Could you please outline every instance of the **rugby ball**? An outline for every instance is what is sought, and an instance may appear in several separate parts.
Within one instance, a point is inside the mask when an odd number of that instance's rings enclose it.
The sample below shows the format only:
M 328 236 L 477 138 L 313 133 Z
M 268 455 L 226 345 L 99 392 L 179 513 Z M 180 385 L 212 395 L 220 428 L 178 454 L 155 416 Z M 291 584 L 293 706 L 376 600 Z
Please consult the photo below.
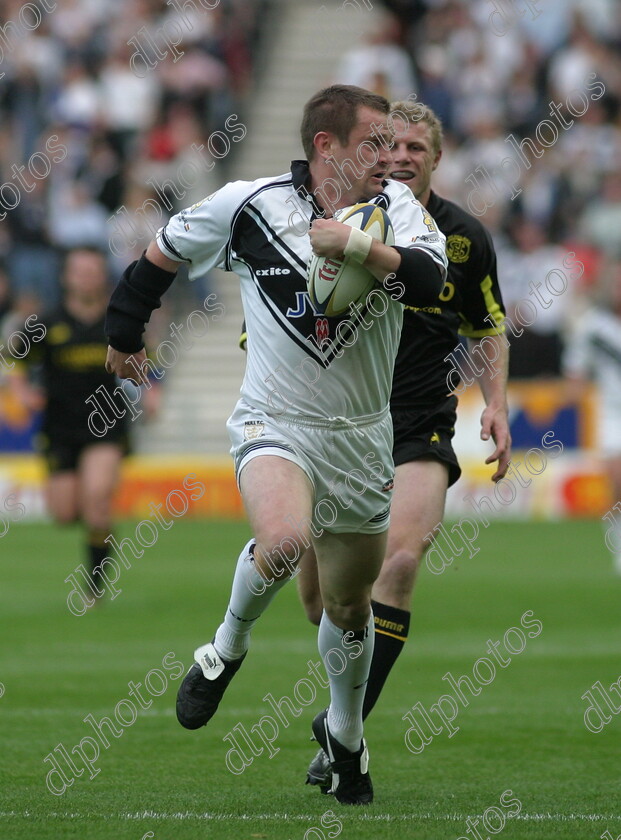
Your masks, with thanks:
M 313 255 L 308 266 L 307 285 L 310 300 L 316 312 L 327 317 L 337 316 L 347 312 L 351 304 L 364 299 L 376 284 L 376 278 L 361 264 L 349 257 L 341 260 Z M 361 203 L 342 209 L 333 214 L 335 220 L 368 233 L 374 238 L 388 245 L 394 245 L 394 233 L 389 217 L 383 209 L 372 203 Z

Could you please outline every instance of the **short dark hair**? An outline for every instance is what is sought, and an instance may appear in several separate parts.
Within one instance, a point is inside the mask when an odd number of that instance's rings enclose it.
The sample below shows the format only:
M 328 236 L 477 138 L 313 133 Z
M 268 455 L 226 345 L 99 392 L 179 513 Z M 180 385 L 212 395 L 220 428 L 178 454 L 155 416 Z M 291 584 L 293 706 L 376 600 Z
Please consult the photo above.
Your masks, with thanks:
M 300 131 L 303 148 L 308 160 L 312 160 L 314 153 L 314 138 L 318 132 L 325 131 L 333 133 L 342 145 L 346 145 L 350 134 L 357 121 L 357 112 L 360 107 L 367 107 L 388 115 L 391 106 L 385 97 L 356 86 L 344 85 L 334 85 L 317 92 L 305 105 Z
M 72 246 L 62 250 L 60 253 L 61 259 L 61 267 L 60 272 L 61 278 L 64 277 L 70 257 L 74 254 L 79 253 L 86 253 L 98 257 L 104 262 L 107 276 L 109 277 L 110 273 L 110 268 L 108 258 L 108 253 L 104 248 L 97 244 L 89 243 Z

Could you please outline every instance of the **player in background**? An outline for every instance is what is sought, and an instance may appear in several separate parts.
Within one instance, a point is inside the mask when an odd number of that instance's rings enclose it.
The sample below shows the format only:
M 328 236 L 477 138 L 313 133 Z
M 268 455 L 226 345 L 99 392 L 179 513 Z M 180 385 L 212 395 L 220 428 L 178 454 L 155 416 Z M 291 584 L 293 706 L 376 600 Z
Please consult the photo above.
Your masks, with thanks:
M 330 707 L 316 716 L 312 730 L 331 758 L 335 799 L 344 804 L 367 804 L 374 798 L 362 723 L 362 686 L 367 680 L 373 645 L 370 592 L 384 557 L 392 488 L 392 425 L 388 408 L 392 373 L 403 317 L 403 303 L 425 306 L 438 298 L 447 270 L 443 236 L 434 229 L 434 240 L 412 241 L 430 230 L 421 206 L 402 185 L 384 180 L 390 163 L 389 102 L 382 97 L 352 86 L 336 85 L 317 93 L 305 106 L 300 134 L 308 161 L 295 161 L 283 176 L 230 183 L 192 207 L 172 217 L 138 262 L 129 266 L 112 297 L 106 321 L 110 344 L 107 370 L 140 381 L 147 367 L 141 337 L 145 322 L 173 280 L 180 262 L 188 262 L 192 278 L 216 266 L 238 273 L 248 333 L 248 359 L 240 399 L 228 423 L 238 483 L 254 536 L 241 552 L 236 567 L 228 609 L 211 642 L 200 647 L 177 695 L 177 717 L 184 727 L 195 730 L 209 721 L 246 654 L 252 627 L 290 577 L 304 548 L 312 542 L 316 550 L 324 610 L 319 625 L 318 647 L 330 679 Z M 333 318 L 317 318 L 308 305 L 307 268 L 312 253 L 341 260 L 346 254 L 367 268 L 385 287 L 376 291 L 379 315 L 370 317 L 371 303 Z M 397 243 L 392 247 L 325 216 L 362 200 L 373 200 L 388 211 Z M 365 486 L 344 499 L 341 491 L 352 470 L 366 468 Z M 334 649 L 343 657 L 340 671 L 328 664 Z M 336 183 L 335 165 L 348 175 Z
M 27 358 L 21 363 L 17 363 L 12 377 L 13 385 L 20 399 L 30 407 L 43 410 L 42 426 L 36 443 L 45 459 L 49 475 L 45 487 L 46 508 L 57 523 L 66 524 L 81 521 L 85 527 L 85 545 L 91 577 L 90 585 L 95 600 L 103 595 L 98 567 L 108 552 L 105 540 L 111 534 L 113 496 L 119 480 L 121 460 L 127 452 L 127 426 L 123 416 L 99 437 L 89 426 L 88 421 L 94 407 L 86 400 L 103 388 L 109 399 L 118 405 L 120 413 L 127 405 L 112 394 L 118 384 L 115 377 L 103 369 L 108 348 L 103 325 L 111 289 L 105 253 L 95 248 L 81 247 L 66 253 L 62 275 L 62 301 L 56 309 L 42 316 L 43 338 L 34 335 Z M 147 391 L 146 399 L 155 400 Z
M 621 262 L 613 262 L 607 267 L 599 300 L 581 314 L 566 344 L 563 359 L 563 371 L 568 381 L 569 398 L 576 401 L 585 391 L 590 380 L 595 382 L 599 396 L 597 438 L 598 446 L 610 483 L 614 507 L 621 499 Z M 618 516 L 612 509 L 604 519 L 607 531 L 605 541 L 613 556 L 613 567 L 615 572 L 621 576 L 621 527 Z
M 419 565 L 435 528 L 442 523 L 447 489 L 458 480 L 461 472 L 452 444 L 458 397 L 451 394 L 446 380 L 453 366 L 445 360 L 463 335 L 472 353 L 485 338 L 486 357 L 497 360 L 490 367 L 475 359 L 475 369 L 482 371 L 477 379 L 486 405 L 481 417 L 481 439 L 495 441 L 495 448 L 485 463 L 499 462 L 491 480 L 498 481 L 508 470 L 511 443 L 506 398 L 508 356 L 503 331 L 504 311 L 496 273 L 496 257 L 490 235 L 477 219 L 431 190 L 431 176 L 442 156 L 442 125 L 429 107 L 405 102 L 393 102 L 390 109 L 410 117 L 406 134 L 397 129 L 389 177 L 408 186 L 445 234 L 449 268 L 447 280 L 436 304 L 424 307 L 406 306 L 401 339 L 394 372 L 391 403 L 394 432 L 395 485 L 386 557 L 371 594 L 375 626 L 375 645 L 363 709 L 364 719 L 369 715 L 407 639 L 410 623 L 411 600 Z M 322 608 L 314 557 L 309 550 L 301 561 L 297 587 L 309 619 L 317 624 Z M 321 749 L 310 766 L 307 782 L 320 785 L 325 793 L 330 781 L 330 769 Z M 459 386 L 459 379 L 451 377 L 452 388 Z

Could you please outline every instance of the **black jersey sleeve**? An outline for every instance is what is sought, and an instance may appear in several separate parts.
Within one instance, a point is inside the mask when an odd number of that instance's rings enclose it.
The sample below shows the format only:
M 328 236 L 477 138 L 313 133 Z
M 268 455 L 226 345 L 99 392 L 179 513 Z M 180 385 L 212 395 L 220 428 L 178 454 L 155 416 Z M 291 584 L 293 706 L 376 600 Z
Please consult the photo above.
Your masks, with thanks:
M 492 240 L 487 230 L 476 220 L 472 219 L 465 235 L 455 234 L 447 236 L 447 253 L 449 260 L 461 276 L 461 303 L 458 314 L 460 319 L 459 334 L 469 338 L 478 338 L 504 332 L 505 311 L 497 274 L 497 260 Z M 446 284 L 442 294 L 450 294 L 450 288 Z

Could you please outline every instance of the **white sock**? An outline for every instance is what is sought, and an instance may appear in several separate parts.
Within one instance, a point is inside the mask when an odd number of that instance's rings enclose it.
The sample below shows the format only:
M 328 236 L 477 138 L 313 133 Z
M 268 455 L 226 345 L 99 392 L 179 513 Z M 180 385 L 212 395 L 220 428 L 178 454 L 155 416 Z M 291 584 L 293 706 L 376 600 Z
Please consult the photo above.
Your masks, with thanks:
M 239 658 L 248 650 L 250 634 L 255 623 L 269 605 L 275 595 L 290 579 L 287 575 L 268 583 L 255 568 L 253 552 L 255 544 L 254 538 L 244 547 L 239 557 L 233 581 L 230 600 L 223 622 L 215 633 L 214 646 L 217 652 L 225 661 L 231 661 Z
M 318 645 L 330 683 L 330 694 L 331 700 L 327 718 L 329 730 L 336 740 L 352 752 L 359 751 L 363 732 L 362 709 L 370 669 L 374 643 L 373 616 L 371 612 L 367 626 L 363 631 L 353 631 L 354 635 L 349 637 L 343 646 L 343 634 L 349 632 L 339 628 L 332 623 L 324 611 L 319 628 Z

